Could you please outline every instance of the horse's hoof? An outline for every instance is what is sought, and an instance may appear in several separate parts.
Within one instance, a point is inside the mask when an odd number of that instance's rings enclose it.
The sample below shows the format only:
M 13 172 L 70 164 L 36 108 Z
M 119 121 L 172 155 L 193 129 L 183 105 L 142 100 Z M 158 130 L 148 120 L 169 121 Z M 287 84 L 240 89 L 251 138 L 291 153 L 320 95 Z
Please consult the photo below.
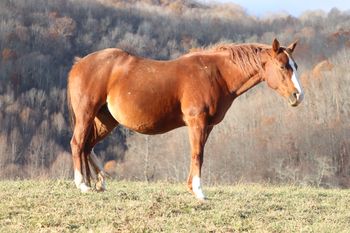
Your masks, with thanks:
M 205 195 L 204 196 L 203 192 L 197 193 L 197 194 L 193 191 L 192 187 L 188 186 L 188 192 L 195 196 L 196 199 L 201 202 L 205 202 L 207 199 Z
M 201 202 L 202 203 L 206 202 L 207 198 L 205 197 L 198 197 L 196 196 L 197 201 Z
M 97 192 L 102 192 L 106 191 L 106 186 L 105 182 L 99 181 L 95 184 L 95 188 Z
M 207 199 L 206 198 L 202 192 L 201 194 L 197 195 L 199 194 L 195 194 L 196 199 L 201 202 L 203 202 Z
M 91 187 L 87 186 L 85 183 L 81 183 L 79 187 L 79 188 L 82 193 L 86 193 L 91 191 Z

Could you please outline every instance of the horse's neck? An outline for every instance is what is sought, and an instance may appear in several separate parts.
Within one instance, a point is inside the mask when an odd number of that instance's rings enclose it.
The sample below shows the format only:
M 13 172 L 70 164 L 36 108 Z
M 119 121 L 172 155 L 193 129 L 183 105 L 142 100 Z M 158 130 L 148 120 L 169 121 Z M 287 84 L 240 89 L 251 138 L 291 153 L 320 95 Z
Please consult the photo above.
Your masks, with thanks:
M 256 74 L 248 78 L 246 82 L 239 88 L 235 91 L 235 95 L 238 96 L 242 94 L 253 87 L 258 84 L 262 81 L 260 73 L 256 73 Z
M 253 72 L 249 75 L 244 74 L 237 66 L 237 65 L 231 62 L 227 62 L 227 59 L 226 61 L 220 62 L 219 61 L 218 67 L 222 76 L 222 77 L 226 83 L 228 89 L 230 93 L 236 96 L 238 96 L 242 94 L 256 85 L 262 81 L 261 75 L 261 71 L 257 70 Z

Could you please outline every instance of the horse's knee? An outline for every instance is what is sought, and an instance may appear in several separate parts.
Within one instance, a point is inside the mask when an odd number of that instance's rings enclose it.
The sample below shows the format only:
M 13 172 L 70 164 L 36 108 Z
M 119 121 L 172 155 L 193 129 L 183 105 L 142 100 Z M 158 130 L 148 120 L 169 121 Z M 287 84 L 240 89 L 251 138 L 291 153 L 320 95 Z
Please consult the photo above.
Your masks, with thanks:
M 70 144 L 72 152 L 73 155 L 73 150 L 76 150 L 77 144 L 75 137 L 73 136 L 71 140 L 70 139 Z
M 83 143 L 78 141 L 74 135 L 73 134 L 72 140 L 71 138 L 70 144 L 72 152 L 72 155 L 73 159 L 77 157 L 81 157 L 80 156 L 83 151 Z

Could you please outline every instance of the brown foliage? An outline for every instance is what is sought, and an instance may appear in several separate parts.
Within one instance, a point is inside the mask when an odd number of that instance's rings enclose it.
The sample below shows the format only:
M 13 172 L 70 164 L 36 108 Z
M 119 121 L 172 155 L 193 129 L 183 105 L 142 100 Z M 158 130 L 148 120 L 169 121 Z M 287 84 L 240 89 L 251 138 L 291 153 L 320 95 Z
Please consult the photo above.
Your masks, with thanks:
M 104 165 L 104 169 L 110 176 L 115 177 L 117 174 L 117 162 L 114 160 L 111 160 L 107 161 Z
M 16 52 L 8 48 L 4 48 L 2 51 L 2 57 L 3 61 L 7 61 L 9 60 L 16 59 L 17 55 Z
M 322 78 L 325 74 L 326 71 L 331 71 L 333 69 L 334 65 L 328 60 L 324 60 L 315 65 L 313 69 L 312 70 L 312 74 L 311 72 L 312 77 L 317 79 Z
M 237 181 L 310 184 L 328 187 L 332 186 L 349 187 L 350 174 L 349 157 L 350 108 L 348 97 L 349 77 L 349 52 L 346 48 L 350 46 L 349 29 L 350 16 L 347 12 L 334 11 L 329 13 L 309 12 L 298 18 L 282 15 L 261 19 L 250 16 L 238 5 L 204 4 L 189 0 L 172 1 L 168 0 L 85 0 L 67 1 L 5 0 L 0 2 L 2 24 L 0 28 L 0 162 L 1 170 L 0 177 L 4 178 L 48 176 L 46 177 L 71 177 L 71 164 L 69 142 L 70 134 L 66 104 L 66 76 L 75 56 L 83 56 L 91 52 L 108 47 L 121 47 L 141 56 L 163 59 L 175 58 L 191 50 L 220 42 L 241 42 L 270 43 L 275 36 L 285 44 L 291 43 L 291 35 L 300 40 L 295 53 L 306 95 L 303 104 L 296 109 L 288 108 L 283 101 L 263 84 L 237 99 L 223 122 L 215 128 L 209 139 L 204 162 L 204 181 L 210 183 L 231 183 Z M 155 180 L 160 179 L 182 181 L 186 179 L 189 165 L 189 147 L 185 128 L 163 135 L 150 137 L 133 134 L 120 127 L 116 132 L 97 146 L 96 151 L 102 159 L 112 164 L 110 169 L 117 172 L 117 178 L 145 180 Z

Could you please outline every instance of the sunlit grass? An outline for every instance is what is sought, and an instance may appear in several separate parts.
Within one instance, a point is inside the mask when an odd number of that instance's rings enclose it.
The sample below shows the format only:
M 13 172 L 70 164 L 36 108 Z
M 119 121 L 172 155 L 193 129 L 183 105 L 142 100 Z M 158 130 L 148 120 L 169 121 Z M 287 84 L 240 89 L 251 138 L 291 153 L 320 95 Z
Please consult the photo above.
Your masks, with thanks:
M 244 185 L 208 187 L 204 189 L 210 200 L 203 203 L 197 201 L 186 191 L 186 187 L 182 184 L 111 181 L 107 192 L 82 194 L 74 186 L 72 181 L 0 181 L 0 232 L 162 232 L 310 232 L 350 232 L 350 190 L 330 190 L 289 186 L 280 187 L 265 185 Z

